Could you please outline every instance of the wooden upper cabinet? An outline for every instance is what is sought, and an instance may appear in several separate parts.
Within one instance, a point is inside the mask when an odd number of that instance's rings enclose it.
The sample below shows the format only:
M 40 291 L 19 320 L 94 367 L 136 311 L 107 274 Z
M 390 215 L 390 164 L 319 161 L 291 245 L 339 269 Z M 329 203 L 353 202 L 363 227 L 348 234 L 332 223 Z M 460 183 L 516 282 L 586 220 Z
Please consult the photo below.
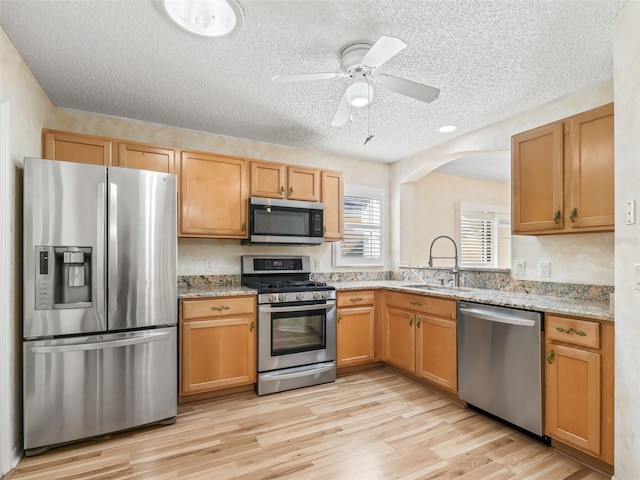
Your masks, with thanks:
M 274 198 L 286 198 L 286 165 L 276 163 L 253 161 L 251 163 L 250 190 L 250 196 Z
M 563 122 L 557 122 L 512 136 L 512 233 L 524 233 L 563 229 Z
M 319 169 L 269 162 L 251 161 L 251 168 L 250 191 L 251 196 L 286 199 L 316 202 L 320 201 L 320 173 Z
M 344 191 L 343 174 L 340 172 L 322 171 L 321 176 L 321 200 L 324 206 L 324 239 L 327 241 L 338 241 L 344 239 L 344 223 L 343 219 L 344 215 Z
M 316 169 L 312 168 L 297 166 L 291 166 L 287 167 L 288 186 L 287 194 L 289 199 L 316 202 L 320 201 L 320 171 Z
M 47 159 L 67 161 L 82 163 L 108 166 L 111 165 L 118 165 L 117 158 L 117 153 L 114 149 L 114 143 L 112 139 L 81 134 L 48 130 L 43 130 L 43 157 Z
M 613 103 L 583 113 L 570 118 L 571 171 L 570 176 L 570 200 L 568 204 L 570 219 L 570 227 L 578 229 L 597 227 L 612 227 L 614 223 L 614 119 Z
M 247 166 L 245 159 L 204 153 L 183 151 L 181 155 L 180 168 L 180 210 L 179 235 L 189 237 L 232 238 L 247 238 Z
M 614 230 L 614 104 L 608 104 L 514 136 L 512 138 L 512 231 L 516 234 L 540 234 L 584 232 Z
M 120 142 L 118 145 L 118 152 L 119 166 L 137 169 L 155 171 L 166 173 L 177 173 L 176 162 L 176 153 L 175 149 L 165 148 L 142 144 Z

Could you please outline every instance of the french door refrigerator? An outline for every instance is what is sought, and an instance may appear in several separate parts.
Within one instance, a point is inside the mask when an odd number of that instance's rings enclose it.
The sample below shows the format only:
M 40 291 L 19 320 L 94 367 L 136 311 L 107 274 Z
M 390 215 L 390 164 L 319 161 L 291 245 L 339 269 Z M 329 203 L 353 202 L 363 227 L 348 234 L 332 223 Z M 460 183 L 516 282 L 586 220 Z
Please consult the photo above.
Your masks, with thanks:
M 24 159 L 24 241 L 23 404 L 24 447 L 27 455 L 39 453 L 54 445 L 96 436 L 154 422 L 173 423 L 177 412 L 177 212 L 176 175 L 147 171 L 29 158 Z

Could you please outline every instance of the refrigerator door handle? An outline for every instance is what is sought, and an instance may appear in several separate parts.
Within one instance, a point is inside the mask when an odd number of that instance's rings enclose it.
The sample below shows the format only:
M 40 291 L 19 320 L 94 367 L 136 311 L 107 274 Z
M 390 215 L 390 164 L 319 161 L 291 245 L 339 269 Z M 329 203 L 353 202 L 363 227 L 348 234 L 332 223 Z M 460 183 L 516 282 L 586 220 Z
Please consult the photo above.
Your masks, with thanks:
M 96 271 L 95 275 L 96 283 L 96 290 L 95 294 L 97 311 L 96 314 L 102 324 L 104 322 L 105 306 L 105 289 L 104 280 L 105 258 L 104 246 L 105 238 L 105 182 L 98 183 L 97 194 L 97 206 L 96 210 L 97 224 L 96 259 Z
M 57 353 L 77 351 L 102 350 L 109 348 L 114 348 L 153 342 L 163 340 L 170 336 L 171 332 L 164 331 L 162 332 L 146 333 L 122 339 L 114 340 L 101 340 L 83 343 L 81 342 L 70 344 L 60 345 L 32 346 L 31 351 L 38 354 L 49 353 Z
M 116 184 L 109 182 L 109 210 L 108 214 L 109 220 L 108 255 L 108 289 L 110 319 L 114 315 L 117 310 L 118 304 L 117 300 L 118 272 L 118 216 L 117 205 L 118 189 Z

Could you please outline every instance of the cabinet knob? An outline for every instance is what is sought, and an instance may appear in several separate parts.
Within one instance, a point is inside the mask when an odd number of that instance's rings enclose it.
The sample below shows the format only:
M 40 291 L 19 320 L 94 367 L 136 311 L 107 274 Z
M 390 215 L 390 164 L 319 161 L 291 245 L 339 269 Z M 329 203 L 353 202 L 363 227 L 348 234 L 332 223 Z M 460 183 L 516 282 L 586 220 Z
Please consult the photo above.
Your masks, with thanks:
M 294 187 L 290 187 L 289 190 L 289 195 L 293 194 L 294 189 L 292 188 Z
M 343 317 L 342 314 L 338 314 L 338 323 L 341 319 L 342 320 Z
M 410 316 L 409 321 L 409 325 L 412 326 L 413 324 L 413 316 Z
M 551 364 L 555 354 L 554 355 L 554 350 L 550 350 L 546 355 L 546 361 L 550 364 Z
M 250 332 L 254 332 L 253 331 L 255 328 L 255 323 L 253 320 L 250 325 Z
M 571 222 L 575 222 L 575 218 L 577 217 L 577 209 L 572 209 L 570 213 L 570 217 Z
M 561 212 L 558 210 L 554 215 L 553 219 L 554 223 L 558 224 L 560 221 L 561 216 Z
M 242 232 L 246 232 L 246 223 L 243 223 L 241 227 Z
M 417 328 L 420 328 L 421 324 L 421 320 L 419 317 L 416 321 L 416 324 Z
M 281 186 L 280 190 L 280 194 L 284 194 L 285 189 L 284 186 Z

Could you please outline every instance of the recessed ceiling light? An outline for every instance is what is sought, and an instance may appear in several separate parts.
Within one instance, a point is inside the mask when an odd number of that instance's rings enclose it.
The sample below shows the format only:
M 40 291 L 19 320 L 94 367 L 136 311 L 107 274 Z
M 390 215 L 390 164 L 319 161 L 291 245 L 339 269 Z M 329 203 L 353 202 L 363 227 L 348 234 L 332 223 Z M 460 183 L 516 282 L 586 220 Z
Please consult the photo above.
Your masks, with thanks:
M 457 128 L 456 126 L 452 125 L 446 125 L 448 126 L 443 126 L 438 129 L 440 133 L 447 133 L 455 131 Z
M 163 4 L 166 12 L 173 21 L 181 27 L 194 34 L 209 37 L 219 37 L 236 33 L 242 28 L 244 21 L 243 11 L 236 0 L 164 0 Z

